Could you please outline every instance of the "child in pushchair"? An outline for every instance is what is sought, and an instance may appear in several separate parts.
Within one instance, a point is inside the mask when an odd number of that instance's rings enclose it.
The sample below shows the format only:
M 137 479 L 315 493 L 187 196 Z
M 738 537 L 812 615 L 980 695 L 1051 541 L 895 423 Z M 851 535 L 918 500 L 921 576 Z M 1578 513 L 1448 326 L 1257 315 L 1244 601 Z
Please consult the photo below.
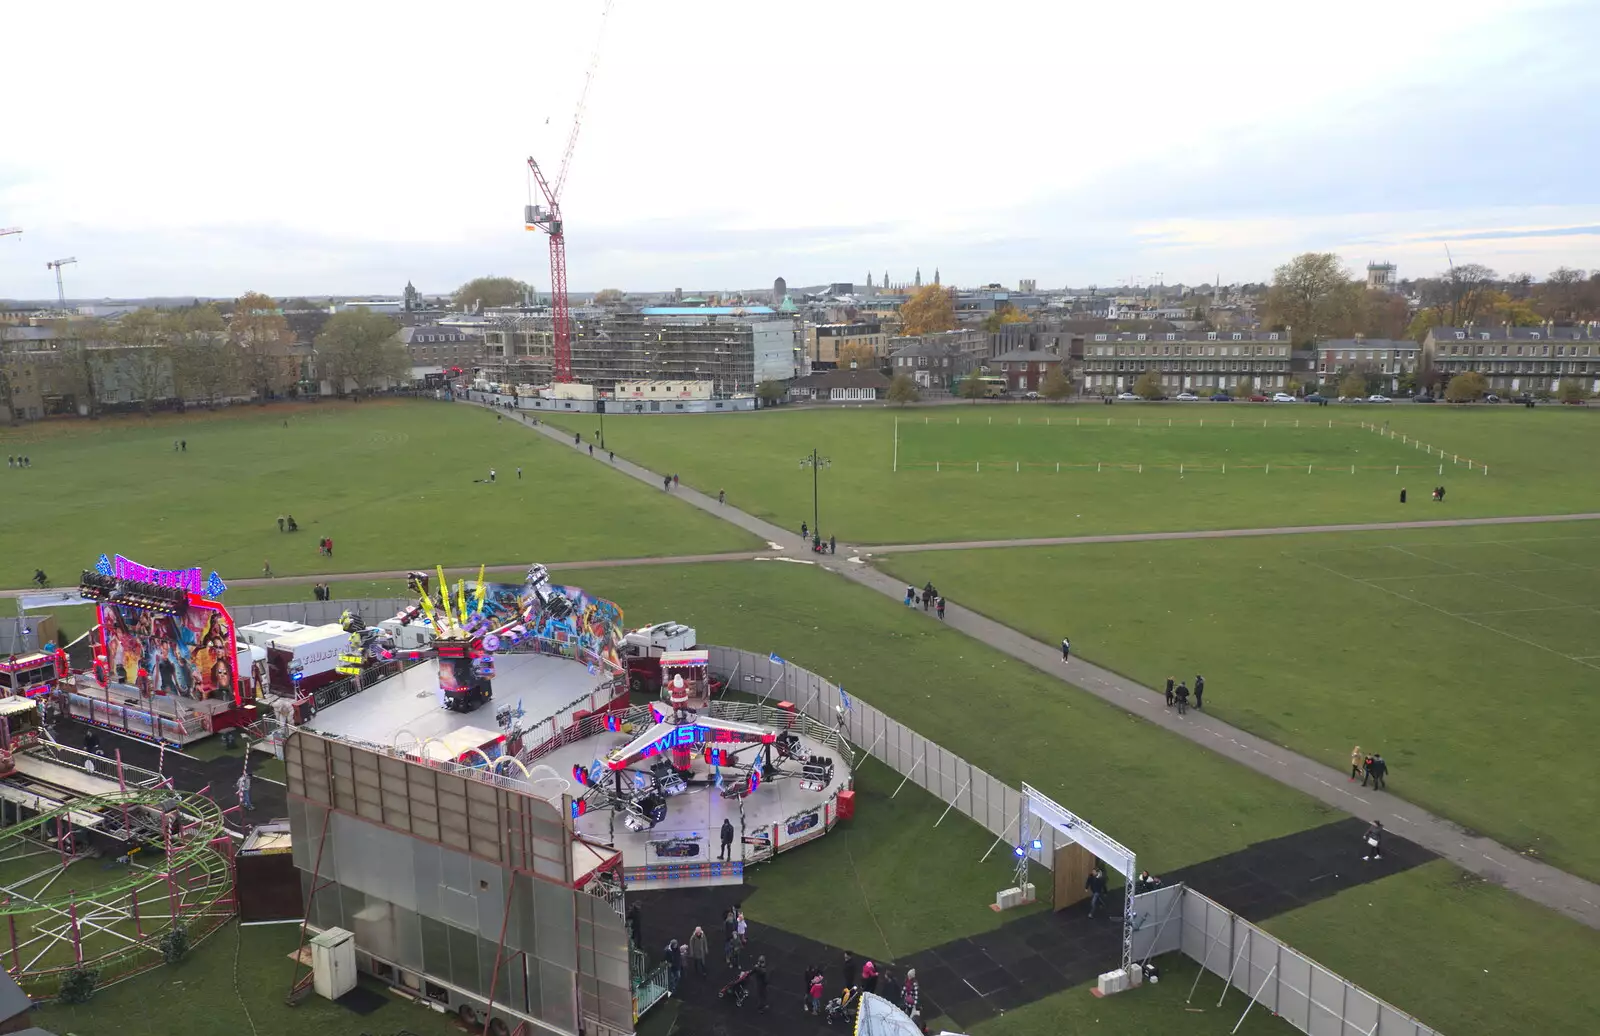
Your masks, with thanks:
M 824 1016 L 827 1024 L 848 1027 L 852 1026 L 859 1004 L 859 991 L 846 987 L 841 996 L 829 1001 L 824 1009 Z
M 721 988 L 718 993 L 718 997 L 724 999 L 731 999 L 735 1007 L 740 1007 L 749 995 L 748 983 L 752 973 L 749 969 L 738 972 L 736 977 Z

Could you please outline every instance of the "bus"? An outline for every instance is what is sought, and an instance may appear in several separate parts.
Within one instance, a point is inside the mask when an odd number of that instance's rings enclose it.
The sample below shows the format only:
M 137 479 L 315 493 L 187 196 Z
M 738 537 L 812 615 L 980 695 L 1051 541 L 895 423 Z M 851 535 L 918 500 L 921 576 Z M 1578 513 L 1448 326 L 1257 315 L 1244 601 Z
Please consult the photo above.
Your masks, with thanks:
M 1006 378 L 997 376 L 979 376 L 978 380 L 984 387 L 983 398 L 997 398 L 1006 395 L 1009 390 L 1009 386 Z

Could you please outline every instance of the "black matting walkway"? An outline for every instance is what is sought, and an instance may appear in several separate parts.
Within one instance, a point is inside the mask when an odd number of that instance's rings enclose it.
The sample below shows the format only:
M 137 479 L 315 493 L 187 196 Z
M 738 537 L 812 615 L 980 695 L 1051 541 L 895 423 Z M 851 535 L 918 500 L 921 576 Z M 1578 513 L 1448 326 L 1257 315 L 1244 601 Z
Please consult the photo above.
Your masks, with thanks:
M 897 1000 L 898 984 L 908 966 L 917 968 L 925 1018 L 948 1017 L 951 1027 L 966 1029 L 1008 1010 L 1088 982 L 1119 963 L 1121 922 L 1104 915 L 1090 920 L 1081 905 L 1063 911 L 1031 914 L 993 930 L 914 953 L 893 962 L 894 988 L 880 982 L 878 992 Z M 761 1013 L 754 995 L 739 1009 L 715 995 L 732 974 L 723 964 L 721 919 L 726 908 L 754 890 L 748 886 L 629 893 L 629 903 L 639 905 L 643 943 L 654 961 L 671 938 L 686 940 L 697 924 L 705 929 L 710 947 L 709 976 L 699 979 L 690 967 L 680 991 L 679 1036 L 810 1036 L 831 1030 L 803 1012 L 803 975 L 810 965 L 825 967 L 829 997 L 842 986 L 842 949 L 751 921 L 745 966 L 764 954 L 769 972 L 769 1011 Z M 1436 858 L 1431 852 L 1393 835 L 1385 839 L 1383 860 L 1363 862 L 1362 821 L 1348 819 L 1255 845 L 1163 876 L 1168 883 L 1184 882 L 1250 921 L 1259 922 L 1368 882 L 1408 870 Z

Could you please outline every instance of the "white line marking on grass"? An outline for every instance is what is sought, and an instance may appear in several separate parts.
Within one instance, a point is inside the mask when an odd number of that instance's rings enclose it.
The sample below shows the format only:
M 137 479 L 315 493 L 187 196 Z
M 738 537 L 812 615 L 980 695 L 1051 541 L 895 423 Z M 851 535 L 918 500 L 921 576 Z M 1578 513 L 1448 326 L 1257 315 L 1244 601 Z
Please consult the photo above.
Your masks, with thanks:
M 1477 611 L 1455 613 L 1460 616 L 1477 615 L 1498 615 L 1569 610 L 1576 608 L 1586 610 L 1593 610 L 1591 605 L 1556 605 L 1532 608 Z
M 1494 633 L 1557 656 L 1599 670 L 1600 666 L 1579 660 L 1543 645 L 1470 618 L 1450 612 L 1431 604 L 1377 585 L 1370 581 L 1350 576 L 1317 562 L 1307 563 L 1345 579 L 1380 591 L 1412 604 L 1427 608 L 1445 616 L 1463 621 Z
M 1570 567 L 1590 571 L 1600 571 L 1600 567 L 1582 564 L 1558 557 L 1520 547 L 1514 545 L 1516 541 L 1495 540 L 1486 542 L 1495 543 L 1532 556 L 1558 562 L 1561 567 Z M 1539 571 L 1560 570 L 1560 568 L 1553 569 L 1542 569 L 1530 571 Z M 1522 542 L 1542 542 L 1538 540 L 1519 541 Z M 1589 538 L 1577 538 L 1587 540 Z

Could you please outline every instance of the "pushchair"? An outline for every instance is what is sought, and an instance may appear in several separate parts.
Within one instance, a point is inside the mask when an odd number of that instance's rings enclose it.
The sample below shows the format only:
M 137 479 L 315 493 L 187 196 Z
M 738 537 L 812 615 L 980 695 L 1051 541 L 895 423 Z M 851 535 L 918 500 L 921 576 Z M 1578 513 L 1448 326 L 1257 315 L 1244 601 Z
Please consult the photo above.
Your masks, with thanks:
M 722 987 L 717 994 L 720 999 L 731 999 L 735 1007 L 742 1006 L 749 994 L 748 984 L 752 971 L 747 969 L 739 972 L 736 977 Z
M 840 997 L 833 998 L 824 1006 L 824 1017 L 827 1024 L 833 1026 L 852 1027 L 859 1004 L 859 990 L 846 988 Z

